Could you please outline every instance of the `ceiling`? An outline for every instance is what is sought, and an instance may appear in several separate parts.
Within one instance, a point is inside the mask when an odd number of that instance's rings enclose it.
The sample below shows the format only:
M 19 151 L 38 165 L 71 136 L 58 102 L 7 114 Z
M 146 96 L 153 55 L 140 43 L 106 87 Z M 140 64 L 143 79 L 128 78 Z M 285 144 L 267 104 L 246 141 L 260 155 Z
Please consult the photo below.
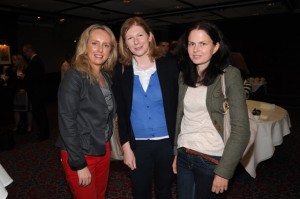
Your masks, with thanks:
M 255 16 L 278 14 L 292 14 L 300 12 L 300 0 L 1 0 L 0 5 L 0 11 L 15 13 L 18 17 L 18 23 L 29 23 L 49 25 L 56 23 L 63 23 L 68 20 L 77 18 L 85 20 L 88 24 L 94 22 L 108 24 L 119 24 L 129 17 L 138 15 L 143 17 L 153 27 L 158 27 L 189 23 L 201 18 L 211 20 L 228 19 L 244 17 Z

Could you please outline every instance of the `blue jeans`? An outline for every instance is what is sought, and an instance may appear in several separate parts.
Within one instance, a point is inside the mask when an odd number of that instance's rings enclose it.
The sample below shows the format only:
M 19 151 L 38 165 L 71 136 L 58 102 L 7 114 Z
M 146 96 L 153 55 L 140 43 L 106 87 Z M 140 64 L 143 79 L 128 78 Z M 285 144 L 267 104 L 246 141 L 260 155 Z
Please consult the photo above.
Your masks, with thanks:
M 189 154 L 179 148 L 177 156 L 177 188 L 178 193 L 177 198 L 180 199 L 210 199 L 221 198 L 223 194 L 216 194 L 211 191 L 212 187 L 212 183 L 214 178 L 214 170 L 216 165 L 205 159 L 199 156 Z M 222 157 L 216 156 L 210 156 L 218 160 Z

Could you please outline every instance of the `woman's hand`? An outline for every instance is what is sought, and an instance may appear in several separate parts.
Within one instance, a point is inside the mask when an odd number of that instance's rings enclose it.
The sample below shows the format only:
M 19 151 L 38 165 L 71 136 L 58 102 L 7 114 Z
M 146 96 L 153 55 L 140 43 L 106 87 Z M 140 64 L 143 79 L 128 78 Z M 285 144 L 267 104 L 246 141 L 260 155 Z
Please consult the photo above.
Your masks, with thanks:
M 17 91 L 17 95 L 18 93 L 20 95 L 25 93 L 27 91 L 24 89 L 20 89 Z
M 177 159 L 177 155 L 175 155 L 174 158 L 172 165 L 174 175 L 175 174 L 177 174 L 177 165 L 176 167 Z
M 222 193 L 226 191 L 227 191 L 228 187 L 229 181 L 228 179 L 222 178 L 222 177 L 215 174 L 215 175 L 212 186 L 212 192 L 216 193 L 217 194 Z
M 24 79 L 25 75 L 24 73 L 18 73 L 17 76 L 18 79 Z
M 126 142 L 123 146 L 122 144 L 122 148 L 124 152 L 124 159 L 123 161 L 125 165 L 126 165 L 132 170 L 136 169 L 136 161 L 135 156 L 130 146 L 129 142 Z
M 89 167 L 85 167 L 82 169 L 77 171 L 78 176 L 79 180 L 79 186 L 88 186 L 91 182 L 91 174 L 88 168 Z

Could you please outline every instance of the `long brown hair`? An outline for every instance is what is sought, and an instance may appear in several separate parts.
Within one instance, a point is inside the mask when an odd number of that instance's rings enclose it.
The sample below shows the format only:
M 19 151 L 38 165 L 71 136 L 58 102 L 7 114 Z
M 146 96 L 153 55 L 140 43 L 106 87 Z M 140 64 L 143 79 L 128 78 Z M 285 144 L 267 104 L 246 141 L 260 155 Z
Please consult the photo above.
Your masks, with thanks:
M 128 18 L 122 25 L 120 32 L 119 45 L 119 62 L 124 65 L 129 65 L 132 61 L 132 54 L 128 48 L 127 47 L 125 41 L 125 36 L 128 30 L 134 25 L 142 27 L 149 36 L 152 34 L 152 40 L 150 41 L 149 48 L 149 58 L 154 61 L 156 59 L 162 56 L 161 55 L 161 54 L 157 47 L 155 39 L 151 29 L 145 21 L 140 17 L 131 17 L 133 18 Z

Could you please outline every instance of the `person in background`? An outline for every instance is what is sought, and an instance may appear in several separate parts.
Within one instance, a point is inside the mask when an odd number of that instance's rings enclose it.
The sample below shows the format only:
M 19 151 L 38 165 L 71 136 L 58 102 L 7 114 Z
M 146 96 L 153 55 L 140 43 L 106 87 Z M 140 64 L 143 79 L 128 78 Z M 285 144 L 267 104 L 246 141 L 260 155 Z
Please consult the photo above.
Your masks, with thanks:
M 175 40 L 173 40 L 172 42 L 171 40 L 169 52 L 169 56 L 173 58 L 177 61 L 178 64 L 180 59 L 178 52 L 178 50 L 179 44 L 178 46 L 179 41 Z M 180 69 L 181 68 L 177 69 L 180 70 Z M 179 68 L 179 63 L 178 66 Z
M 243 84 L 246 96 L 246 99 L 250 99 L 253 93 L 252 90 L 252 84 L 248 81 L 249 75 L 242 69 L 240 69 L 241 76 L 243 80 Z
M 161 51 L 162 55 L 165 56 L 169 56 L 169 52 L 170 44 L 168 41 L 162 40 L 164 41 L 160 41 L 158 46 Z
M 0 71 L 0 86 L 5 87 L 10 89 L 10 90 L 14 88 L 15 81 L 16 79 L 16 75 L 14 71 L 13 66 L 9 65 L 3 65 Z
M 152 183 L 154 177 L 154 187 L 156 198 L 161 199 L 168 199 L 172 198 L 172 194 L 171 189 L 173 176 L 172 171 L 173 149 L 176 115 L 178 88 L 178 68 L 175 60 L 167 57 L 161 57 L 160 51 L 156 46 L 155 38 L 150 28 L 142 18 L 138 17 L 134 17 L 126 20 L 123 24 L 120 31 L 119 48 L 119 60 L 120 64 L 115 67 L 115 71 L 113 77 L 113 89 L 118 106 L 117 110 L 120 141 L 124 152 L 124 163 L 129 167 L 132 184 L 133 199 L 152 199 Z
M 173 170 L 177 175 L 178 199 L 194 199 L 198 198 L 205 199 L 222 198 L 222 194 L 228 189 L 229 181 L 233 176 L 235 169 L 239 162 L 250 138 L 250 134 L 247 108 L 245 95 L 242 78 L 238 68 L 229 65 L 228 59 L 229 55 L 229 47 L 225 42 L 222 34 L 218 27 L 211 22 L 207 21 L 200 21 L 192 26 L 185 32 L 180 45 L 181 59 L 181 73 L 179 79 L 179 93 L 177 114 L 175 148 L 175 156 L 173 164 Z M 223 107 L 224 97 L 222 93 L 220 77 L 226 68 L 225 74 L 227 97 L 229 104 L 231 123 L 231 135 L 225 147 L 223 137 Z
M 71 189 L 74 199 L 104 199 L 108 181 L 110 162 L 110 141 L 113 131 L 113 118 L 115 114 L 116 105 L 111 88 L 112 83 L 110 77 L 117 59 L 117 43 L 114 34 L 108 27 L 103 25 L 93 24 L 85 29 L 82 33 L 78 43 L 76 53 L 74 59 L 74 66 L 67 70 L 63 79 L 60 84 L 58 92 L 58 106 L 59 136 L 55 145 L 61 149 L 61 158 L 67 181 Z
M 0 91 L 1 95 L 0 100 L 0 127 L 5 126 L 10 126 L 13 120 L 12 108 L 13 110 L 14 89 L 14 86 L 16 77 L 15 73 L 14 73 L 11 65 L 2 65 L 4 66 L 0 66 Z
M 66 71 L 71 67 L 73 55 L 73 54 L 69 52 L 65 55 L 65 59 L 60 68 L 61 74 L 61 80 L 62 80 Z
M 44 94 L 45 96 L 45 86 L 44 82 L 45 78 L 45 67 L 43 62 L 41 58 L 37 54 L 34 48 L 31 44 L 26 44 L 23 48 L 23 53 L 25 57 L 28 61 L 28 65 L 22 74 L 19 74 L 19 78 L 24 78 L 24 82 L 27 93 L 32 106 L 32 113 L 37 125 L 38 129 L 38 141 L 43 141 L 48 139 L 50 135 L 49 124 L 45 103 Z
M 23 73 L 27 66 L 26 62 L 21 54 L 16 54 L 12 55 L 12 62 L 15 74 L 17 78 L 15 84 L 14 109 L 13 107 L 14 115 L 14 126 L 13 131 L 23 132 L 23 128 L 27 128 L 25 132 L 30 133 L 32 130 L 33 125 L 32 120 L 32 114 L 31 107 L 25 87 L 24 80 L 22 77 Z M 21 125 L 22 122 L 27 125 Z M 26 115 L 22 114 L 26 112 Z
M 172 40 L 174 41 L 171 41 L 169 49 L 169 53 L 172 54 L 170 55 L 177 59 L 178 53 L 178 41 L 176 40 Z
M 10 73 L 9 75 L 10 66 L 6 65 L 5 64 L 2 68 L 0 76 L 1 86 L 8 86 L 7 82 L 10 80 Z

